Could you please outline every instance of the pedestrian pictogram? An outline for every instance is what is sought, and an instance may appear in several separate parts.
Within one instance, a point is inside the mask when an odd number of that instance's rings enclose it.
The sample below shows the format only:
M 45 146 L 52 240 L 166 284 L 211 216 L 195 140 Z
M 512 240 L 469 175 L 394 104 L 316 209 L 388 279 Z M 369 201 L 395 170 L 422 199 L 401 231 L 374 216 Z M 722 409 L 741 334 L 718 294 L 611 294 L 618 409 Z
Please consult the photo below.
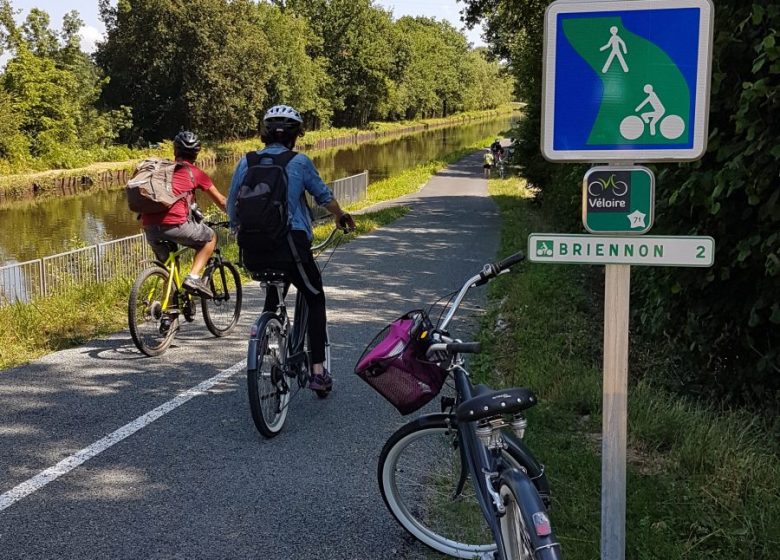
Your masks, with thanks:
M 603 68 L 601 73 L 605 73 L 610 69 L 612 62 L 616 57 L 623 71 L 627 73 L 629 71 L 625 60 L 622 54 L 627 54 L 627 50 L 625 42 L 620 37 L 618 34 L 618 27 L 613 25 L 610 29 L 611 37 L 607 43 L 598 50 L 602 51 L 612 49 Z
M 710 0 L 668 0 L 592 1 L 552 3 L 546 14 L 543 138 L 543 155 L 553 161 L 667 161 L 699 159 L 706 147 L 712 25 L 712 6 Z

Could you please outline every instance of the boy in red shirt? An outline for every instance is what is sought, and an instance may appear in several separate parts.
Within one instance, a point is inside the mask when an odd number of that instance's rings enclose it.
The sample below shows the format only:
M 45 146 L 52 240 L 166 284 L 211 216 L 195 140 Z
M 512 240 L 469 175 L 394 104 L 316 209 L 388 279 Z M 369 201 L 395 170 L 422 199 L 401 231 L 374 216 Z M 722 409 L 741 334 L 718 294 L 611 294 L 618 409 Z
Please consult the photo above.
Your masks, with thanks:
M 217 239 L 214 231 L 205 224 L 190 220 L 190 204 L 194 201 L 195 189 L 202 189 L 224 212 L 227 199 L 217 190 L 209 176 L 194 164 L 201 147 L 197 135 L 188 131 L 181 131 L 174 139 L 174 154 L 176 161 L 182 164 L 174 172 L 172 180 L 173 195 L 187 194 L 175 203 L 165 212 L 150 214 L 142 214 L 142 223 L 147 241 L 152 247 L 158 259 L 164 262 L 169 255 L 165 246 L 156 242 L 162 240 L 171 241 L 181 245 L 195 249 L 196 253 L 194 257 L 191 271 L 182 282 L 185 287 L 207 297 L 214 297 L 209 288 L 200 276 L 215 248 Z

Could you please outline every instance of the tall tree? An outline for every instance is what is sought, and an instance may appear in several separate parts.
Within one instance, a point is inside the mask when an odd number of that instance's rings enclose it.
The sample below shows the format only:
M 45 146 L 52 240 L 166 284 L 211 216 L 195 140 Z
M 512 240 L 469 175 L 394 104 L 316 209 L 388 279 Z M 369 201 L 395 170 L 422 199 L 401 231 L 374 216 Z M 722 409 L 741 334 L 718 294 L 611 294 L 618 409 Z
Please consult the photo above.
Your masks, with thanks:
M 395 63 L 391 39 L 392 20 L 389 12 L 375 6 L 372 0 L 289 0 L 278 3 L 286 10 L 305 16 L 316 33 L 322 40 L 321 49 L 313 53 L 327 58 L 327 70 L 333 81 L 332 95 L 334 111 L 334 125 L 364 125 L 375 115 L 386 100 L 390 90 L 389 81 Z
M 257 19 L 255 3 L 248 0 L 120 0 L 114 9 L 107 1 L 101 4 L 102 18 L 107 28 L 107 40 L 98 47 L 96 59 L 111 80 L 104 91 L 104 100 L 109 106 L 132 105 L 136 133 L 149 139 L 171 137 L 183 126 L 197 129 L 209 136 L 226 138 L 248 133 L 256 128 L 258 112 L 263 105 L 266 94 L 264 85 L 269 75 L 270 47 L 263 31 L 253 24 Z

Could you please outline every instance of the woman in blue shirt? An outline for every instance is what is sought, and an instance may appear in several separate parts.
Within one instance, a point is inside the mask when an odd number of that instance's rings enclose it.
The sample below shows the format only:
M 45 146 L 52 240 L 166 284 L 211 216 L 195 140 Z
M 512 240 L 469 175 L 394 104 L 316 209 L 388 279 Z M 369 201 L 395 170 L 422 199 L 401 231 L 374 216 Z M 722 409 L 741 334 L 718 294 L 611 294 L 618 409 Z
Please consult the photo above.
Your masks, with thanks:
M 288 218 L 294 248 L 284 244 L 274 248 L 254 247 L 250 250 L 243 248 L 242 255 L 244 265 L 252 271 L 267 269 L 283 270 L 287 272 L 292 283 L 303 295 L 309 307 L 309 336 L 312 358 L 312 373 L 309 387 L 314 390 L 329 390 L 333 387 L 331 375 L 324 367 L 326 331 L 326 307 L 321 275 L 311 252 L 312 230 L 311 215 L 303 197 L 304 190 L 310 193 L 316 202 L 333 214 L 339 226 L 354 229 L 355 225 L 352 216 L 342 210 L 328 187 L 322 180 L 312 161 L 305 154 L 296 154 L 285 166 L 288 179 Z M 261 138 L 267 147 L 257 152 L 263 164 L 262 155 L 275 156 L 293 149 L 297 139 L 302 133 L 303 120 L 297 110 L 285 105 L 277 105 L 267 110 L 261 125 Z M 227 201 L 227 210 L 232 226 L 240 231 L 241 224 L 238 218 L 236 204 L 239 190 L 247 174 L 249 166 L 245 155 L 239 162 L 234 172 Z M 278 305 L 276 290 L 267 290 L 264 311 L 275 311 Z M 292 250 L 297 250 L 300 262 L 296 262 Z M 275 161 L 269 157 L 268 163 Z

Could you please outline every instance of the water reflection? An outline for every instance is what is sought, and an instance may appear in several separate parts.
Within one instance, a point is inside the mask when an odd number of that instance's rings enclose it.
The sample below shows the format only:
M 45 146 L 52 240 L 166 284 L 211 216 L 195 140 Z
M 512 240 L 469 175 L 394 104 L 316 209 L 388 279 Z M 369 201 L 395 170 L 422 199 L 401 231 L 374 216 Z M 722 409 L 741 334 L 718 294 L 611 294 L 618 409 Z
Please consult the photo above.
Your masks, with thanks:
M 140 229 L 134 215 L 127 210 L 124 194 L 121 190 L 92 190 L 80 195 L 49 199 L 0 209 L 0 265 L 34 259 L 79 247 L 139 233 Z M 325 182 L 368 170 L 372 181 L 376 180 L 417 164 L 433 160 L 484 137 L 509 128 L 510 118 L 504 118 L 434 130 L 372 144 L 334 148 L 310 153 Z M 220 190 L 226 192 L 230 182 L 234 165 L 227 163 L 208 170 Z

